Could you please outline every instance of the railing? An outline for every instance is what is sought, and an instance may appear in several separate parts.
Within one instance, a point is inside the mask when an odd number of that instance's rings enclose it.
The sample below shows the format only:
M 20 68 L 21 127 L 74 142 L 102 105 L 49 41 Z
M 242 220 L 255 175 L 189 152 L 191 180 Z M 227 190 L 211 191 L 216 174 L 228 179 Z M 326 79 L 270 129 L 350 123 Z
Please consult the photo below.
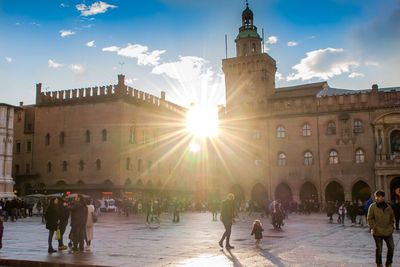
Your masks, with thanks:
M 375 165 L 378 166 L 399 166 L 400 168 L 400 153 L 393 153 L 391 154 L 380 154 L 376 155 L 376 160 Z

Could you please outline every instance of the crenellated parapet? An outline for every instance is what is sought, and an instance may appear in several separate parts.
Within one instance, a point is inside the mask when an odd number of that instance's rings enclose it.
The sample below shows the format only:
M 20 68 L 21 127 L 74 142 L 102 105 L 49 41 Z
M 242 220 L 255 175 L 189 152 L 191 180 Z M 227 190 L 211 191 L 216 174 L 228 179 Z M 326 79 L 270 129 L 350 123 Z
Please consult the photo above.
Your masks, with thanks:
M 342 93 L 338 89 L 336 93 L 330 93 L 325 94 L 322 91 L 317 97 L 318 111 L 322 112 L 337 111 L 354 110 L 375 108 L 400 107 L 400 88 L 386 88 L 378 89 L 378 85 L 373 85 L 371 90 L 360 90 L 358 91 L 342 90 L 346 92 Z
M 165 100 L 166 95 L 164 91 L 161 92 L 161 96 L 160 98 L 143 91 L 125 85 L 125 75 L 118 75 L 118 84 L 114 85 L 100 86 L 89 87 L 47 92 L 43 92 L 41 83 L 36 84 L 36 105 L 41 105 L 45 106 L 52 105 L 79 104 L 89 103 L 114 99 L 123 99 L 129 102 L 141 105 L 146 105 L 154 107 L 163 107 L 176 112 L 184 111 L 184 108 Z

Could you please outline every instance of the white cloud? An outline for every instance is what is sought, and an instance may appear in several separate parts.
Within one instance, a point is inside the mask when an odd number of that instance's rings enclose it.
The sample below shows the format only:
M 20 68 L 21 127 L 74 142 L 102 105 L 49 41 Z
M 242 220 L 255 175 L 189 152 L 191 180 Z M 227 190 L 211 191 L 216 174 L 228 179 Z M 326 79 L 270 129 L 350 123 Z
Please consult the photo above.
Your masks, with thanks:
M 379 66 L 381 66 L 379 62 L 374 61 L 370 60 L 365 60 L 364 62 L 365 66 L 381 67 Z
M 102 51 L 105 52 L 115 52 L 119 50 L 120 48 L 116 46 L 109 46 L 111 47 L 102 48 Z
M 276 72 L 275 76 L 275 80 L 278 81 L 285 80 L 284 76 L 279 72 Z
M 84 73 L 85 70 L 83 66 L 79 64 L 71 64 L 70 66 L 70 70 L 76 74 L 80 74 Z
M 108 8 L 109 9 L 117 8 L 117 6 L 113 5 L 100 1 L 98 2 L 96 2 L 89 6 L 88 6 L 84 4 L 80 4 L 76 5 L 76 9 L 81 12 L 81 16 L 90 16 L 107 12 Z
M 293 73 L 287 76 L 287 81 L 298 80 L 309 80 L 313 78 L 317 78 L 327 80 L 337 75 L 350 72 L 350 69 L 354 67 L 358 67 L 359 63 L 351 58 L 342 48 L 337 49 L 335 48 L 327 48 L 307 52 L 305 58 L 301 59 L 300 63 L 292 67 L 297 73 Z
M 93 27 L 94 26 L 96 25 L 94 24 L 87 24 L 89 25 L 84 25 L 81 27 L 89 29 Z
M 91 47 L 96 47 L 95 42 L 95 40 L 93 40 L 88 42 L 87 41 L 86 46 Z
M 269 36 L 267 42 L 265 43 L 270 44 L 276 44 L 278 41 L 278 37 L 276 36 Z
M 352 72 L 348 77 L 348 78 L 352 78 L 353 79 L 358 77 L 362 77 L 366 76 L 362 73 L 356 72 Z
M 40 24 L 35 22 L 32 22 L 29 24 L 39 27 L 42 25 Z
M 118 55 L 131 58 L 136 58 L 137 60 L 138 65 L 146 65 L 155 66 L 159 64 L 160 58 L 161 55 L 167 51 L 165 50 L 157 50 L 149 51 L 148 47 L 138 44 L 128 44 L 125 48 L 120 48 L 116 46 L 107 47 L 102 49 L 102 51 L 115 52 L 117 52 Z
M 68 36 L 76 34 L 77 33 L 70 30 L 60 30 L 59 33 L 60 31 L 60 36 L 63 38 Z
M 60 7 L 65 8 L 70 6 L 64 3 L 62 3 L 61 2 Z
M 20 22 L 16 22 L 15 24 L 16 26 L 20 26 L 22 24 Z
M 13 62 L 15 60 L 13 58 L 9 57 L 5 57 L 6 62 L 9 63 Z
M 128 85 L 133 85 L 134 82 L 138 80 L 135 78 L 127 78 L 126 80 L 125 78 L 125 83 Z
M 294 41 L 290 41 L 286 44 L 290 47 L 297 46 L 298 44 L 299 43 Z
M 64 64 L 58 63 L 55 61 L 51 59 L 49 59 L 48 62 L 48 67 L 51 68 L 60 68 L 64 66 Z

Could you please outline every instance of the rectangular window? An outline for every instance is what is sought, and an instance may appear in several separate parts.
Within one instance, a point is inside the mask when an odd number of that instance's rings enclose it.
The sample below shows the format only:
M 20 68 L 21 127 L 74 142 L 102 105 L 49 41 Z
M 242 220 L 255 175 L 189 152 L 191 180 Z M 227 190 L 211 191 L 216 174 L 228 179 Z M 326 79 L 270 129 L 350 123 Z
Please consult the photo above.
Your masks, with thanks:
M 26 174 L 30 174 L 30 164 L 26 164 Z
M 126 160 L 126 170 L 130 170 L 130 163 L 131 165 L 130 160 L 129 156 Z
M 30 153 L 32 148 L 31 145 L 31 141 L 27 141 L 27 153 Z
M 137 170 L 140 174 L 141 171 L 141 167 L 142 161 L 140 158 L 137 162 Z
M 20 168 L 18 164 L 16 164 L 15 167 L 15 174 L 18 175 L 19 175 L 20 171 Z
M 129 142 L 132 144 L 136 143 L 136 139 L 135 134 L 136 130 L 135 132 L 135 127 L 130 127 L 130 133 Z
M 21 144 L 22 143 L 18 142 L 16 144 L 16 153 L 20 153 L 21 151 Z

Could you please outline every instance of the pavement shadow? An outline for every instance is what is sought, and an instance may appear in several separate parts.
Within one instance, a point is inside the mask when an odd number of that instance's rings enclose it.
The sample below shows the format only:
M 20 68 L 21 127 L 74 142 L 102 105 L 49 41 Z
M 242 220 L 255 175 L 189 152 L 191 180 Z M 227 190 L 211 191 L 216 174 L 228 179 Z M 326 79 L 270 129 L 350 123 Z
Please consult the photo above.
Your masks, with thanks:
M 261 249 L 261 252 L 260 252 L 265 258 L 269 260 L 278 267 L 285 267 L 286 265 L 282 262 L 280 258 L 275 256 L 275 255 L 271 253 L 266 249 Z
M 223 254 L 232 262 L 234 267 L 243 267 L 243 266 L 237 258 L 232 252 L 231 250 L 226 250 L 228 251 L 223 250 Z

